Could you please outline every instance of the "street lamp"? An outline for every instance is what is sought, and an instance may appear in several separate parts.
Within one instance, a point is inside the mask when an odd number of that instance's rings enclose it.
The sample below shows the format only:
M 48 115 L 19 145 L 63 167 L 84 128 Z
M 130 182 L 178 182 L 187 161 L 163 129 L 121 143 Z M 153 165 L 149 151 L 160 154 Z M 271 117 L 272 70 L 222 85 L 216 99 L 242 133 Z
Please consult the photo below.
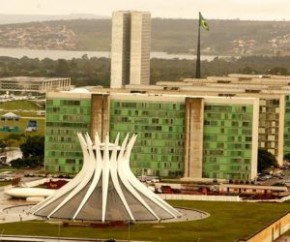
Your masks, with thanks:
M 130 219 L 128 222 L 128 241 L 130 242 L 131 241 L 130 236 L 131 238 L 130 233 L 130 226 L 132 222 Z
M 0 241 L 2 242 L 2 237 L 5 229 L 2 229 L 1 234 Z
M 59 217 L 58 226 L 58 240 L 59 242 L 60 234 L 60 219 Z

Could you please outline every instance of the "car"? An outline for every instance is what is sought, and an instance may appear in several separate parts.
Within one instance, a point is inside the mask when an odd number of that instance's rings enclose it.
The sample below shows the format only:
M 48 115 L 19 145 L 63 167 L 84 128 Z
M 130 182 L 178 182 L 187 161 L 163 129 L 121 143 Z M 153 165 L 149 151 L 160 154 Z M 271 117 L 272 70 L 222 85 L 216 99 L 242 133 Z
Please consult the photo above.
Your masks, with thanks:
M 13 179 L 13 177 L 7 176 L 3 177 L 0 177 L 0 181 L 12 181 Z
M 265 181 L 268 180 L 264 177 L 259 177 L 258 176 L 257 181 Z
M 25 172 L 24 177 L 34 177 L 36 175 L 33 173 L 26 173 Z

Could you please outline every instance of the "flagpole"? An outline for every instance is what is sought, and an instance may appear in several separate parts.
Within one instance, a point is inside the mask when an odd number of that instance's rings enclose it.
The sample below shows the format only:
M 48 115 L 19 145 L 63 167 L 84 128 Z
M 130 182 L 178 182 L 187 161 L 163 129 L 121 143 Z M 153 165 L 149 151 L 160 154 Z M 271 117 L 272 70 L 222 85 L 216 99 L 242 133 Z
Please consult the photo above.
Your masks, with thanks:
M 199 18 L 198 25 L 198 33 L 197 48 L 196 64 L 196 69 L 195 78 L 199 79 L 200 77 L 200 64 L 201 66 L 200 61 L 200 20 Z

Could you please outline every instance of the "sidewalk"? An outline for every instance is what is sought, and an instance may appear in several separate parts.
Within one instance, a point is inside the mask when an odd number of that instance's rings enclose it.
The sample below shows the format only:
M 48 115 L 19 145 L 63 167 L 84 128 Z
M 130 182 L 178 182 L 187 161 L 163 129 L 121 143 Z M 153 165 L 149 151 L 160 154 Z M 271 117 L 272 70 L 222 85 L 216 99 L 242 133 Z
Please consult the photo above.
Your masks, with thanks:
M 5 186 L 0 189 L 0 224 L 4 223 L 15 222 L 26 221 L 28 220 L 39 219 L 32 215 L 27 213 L 29 209 L 33 206 L 32 204 L 20 199 L 9 199 L 8 195 L 7 197 L 4 193 Z
M 39 217 L 37 217 L 33 215 L 28 213 L 29 209 L 34 205 L 28 204 L 22 204 L 24 205 L 18 204 L 20 205 L 11 206 L 4 208 L 0 213 L 0 224 L 2 223 L 17 222 L 33 220 L 39 220 Z

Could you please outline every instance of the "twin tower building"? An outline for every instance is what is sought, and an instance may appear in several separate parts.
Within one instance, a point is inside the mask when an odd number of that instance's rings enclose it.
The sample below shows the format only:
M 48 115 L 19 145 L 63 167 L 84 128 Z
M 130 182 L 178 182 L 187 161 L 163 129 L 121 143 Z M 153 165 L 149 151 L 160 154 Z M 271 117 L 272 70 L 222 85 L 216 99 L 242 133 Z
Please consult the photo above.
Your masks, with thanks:
M 113 13 L 112 22 L 112 35 L 111 58 L 111 88 L 121 88 L 126 85 L 138 85 L 142 84 L 148 85 L 150 82 L 150 56 L 151 34 L 151 17 L 149 12 L 129 11 L 117 11 Z

